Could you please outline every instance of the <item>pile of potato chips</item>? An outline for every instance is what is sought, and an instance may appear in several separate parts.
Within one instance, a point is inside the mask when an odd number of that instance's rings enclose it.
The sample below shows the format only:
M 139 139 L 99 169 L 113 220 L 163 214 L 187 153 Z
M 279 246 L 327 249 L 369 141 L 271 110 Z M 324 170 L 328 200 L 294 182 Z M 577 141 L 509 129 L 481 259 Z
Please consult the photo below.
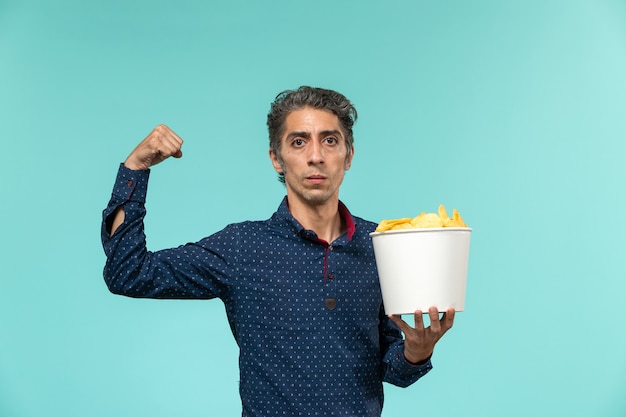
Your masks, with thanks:
M 452 227 L 468 227 L 457 210 L 453 209 L 452 217 L 449 217 L 443 204 L 438 207 L 438 214 L 434 213 L 427 213 L 423 212 L 413 218 L 403 218 L 391 220 L 382 220 L 378 225 L 375 232 L 383 232 L 391 230 L 396 230 L 416 228 L 429 228 Z

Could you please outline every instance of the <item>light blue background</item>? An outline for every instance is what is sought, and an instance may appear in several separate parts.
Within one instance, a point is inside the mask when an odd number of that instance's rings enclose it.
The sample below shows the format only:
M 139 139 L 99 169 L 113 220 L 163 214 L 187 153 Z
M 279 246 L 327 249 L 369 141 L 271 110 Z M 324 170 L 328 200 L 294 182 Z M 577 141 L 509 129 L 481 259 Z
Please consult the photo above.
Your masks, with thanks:
M 151 250 L 199 239 L 233 221 L 268 218 L 284 193 L 269 163 L 265 116 L 277 92 L 304 84 L 338 89 L 358 106 L 355 161 L 344 182 L 342 198 L 355 214 L 377 221 L 435 210 L 439 203 L 458 208 L 473 230 L 466 309 L 436 349 L 433 372 L 407 390 L 386 385 L 385 416 L 626 416 L 626 343 L 623 308 L 626 295 L 625 250 L 626 2 L 614 0 L 564 1 L 281 1 L 38 1 L 0 0 L 0 129 L 2 148 L 0 203 L 0 415 L 9 417 L 234 416 L 239 414 L 237 353 L 220 301 L 161 301 L 124 298 L 109 294 L 102 280 L 104 257 L 99 241 L 100 215 L 107 202 L 118 165 L 155 124 L 167 123 L 185 139 L 184 157 L 152 169 L 146 226 Z

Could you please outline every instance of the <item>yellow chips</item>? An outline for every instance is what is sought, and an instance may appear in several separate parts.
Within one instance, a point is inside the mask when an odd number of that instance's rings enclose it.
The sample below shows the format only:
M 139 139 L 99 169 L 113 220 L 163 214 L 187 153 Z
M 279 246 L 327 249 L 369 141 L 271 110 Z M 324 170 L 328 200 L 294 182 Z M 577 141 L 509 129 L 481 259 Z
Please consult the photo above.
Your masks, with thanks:
M 390 230 L 397 230 L 415 228 L 428 228 L 451 227 L 468 227 L 457 210 L 453 209 L 452 219 L 449 217 L 443 204 L 438 207 L 438 214 L 421 212 L 418 216 L 411 218 L 403 218 L 391 220 L 382 220 L 378 225 L 375 232 L 382 232 Z

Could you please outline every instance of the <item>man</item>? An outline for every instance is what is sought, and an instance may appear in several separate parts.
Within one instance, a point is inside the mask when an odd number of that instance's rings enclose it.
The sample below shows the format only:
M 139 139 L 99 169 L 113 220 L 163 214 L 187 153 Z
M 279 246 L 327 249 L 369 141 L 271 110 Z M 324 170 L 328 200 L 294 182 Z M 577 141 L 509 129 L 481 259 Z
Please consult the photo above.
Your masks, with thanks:
M 104 272 L 105 281 L 112 292 L 133 297 L 210 299 L 218 297 L 224 302 L 231 330 L 240 349 L 240 394 L 244 416 L 380 416 L 383 404 L 383 381 L 402 387 L 412 384 L 432 368 L 430 360 L 435 344 L 453 324 L 454 310 L 450 309 L 440 319 L 436 307 L 429 310 L 430 326 L 425 329 L 421 311 L 416 311 L 414 329 L 398 316 L 387 316 L 384 312 L 370 235 L 377 225 L 352 215 L 339 199 L 339 188 L 354 155 L 352 126 L 357 117 L 356 109 L 344 96 L 334 91 L 308 87 L 278 94 L 268 116 L 271 161 L 286 189 L 286 196 L 271 219 L 232 224 L 203 240 L 176 248 L 154 252 L 147 252 L 143 230 L 144 205 L 150 167 L 170 157 L 181 158 L 182 139 L 166 126 L 158 126 L 133 150 L 119 170 L 112 197 L 103 214 L 102 238 L 107 260 Z

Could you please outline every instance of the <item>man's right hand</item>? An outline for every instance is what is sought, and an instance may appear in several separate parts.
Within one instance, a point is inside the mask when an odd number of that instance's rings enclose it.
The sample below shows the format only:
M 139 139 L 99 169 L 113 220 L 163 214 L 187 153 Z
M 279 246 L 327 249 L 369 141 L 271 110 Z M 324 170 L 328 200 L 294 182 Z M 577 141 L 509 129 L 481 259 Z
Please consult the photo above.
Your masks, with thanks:
M 164 125 L 158 125 L 152 131 L 129 155 L 124 163 L 126 167 L 132 170 L 146 170 L 155 165 L 170 157 L 181 158 L 182 154 L 181 148 L 183 143 L 182 139 L 168 127 Z

